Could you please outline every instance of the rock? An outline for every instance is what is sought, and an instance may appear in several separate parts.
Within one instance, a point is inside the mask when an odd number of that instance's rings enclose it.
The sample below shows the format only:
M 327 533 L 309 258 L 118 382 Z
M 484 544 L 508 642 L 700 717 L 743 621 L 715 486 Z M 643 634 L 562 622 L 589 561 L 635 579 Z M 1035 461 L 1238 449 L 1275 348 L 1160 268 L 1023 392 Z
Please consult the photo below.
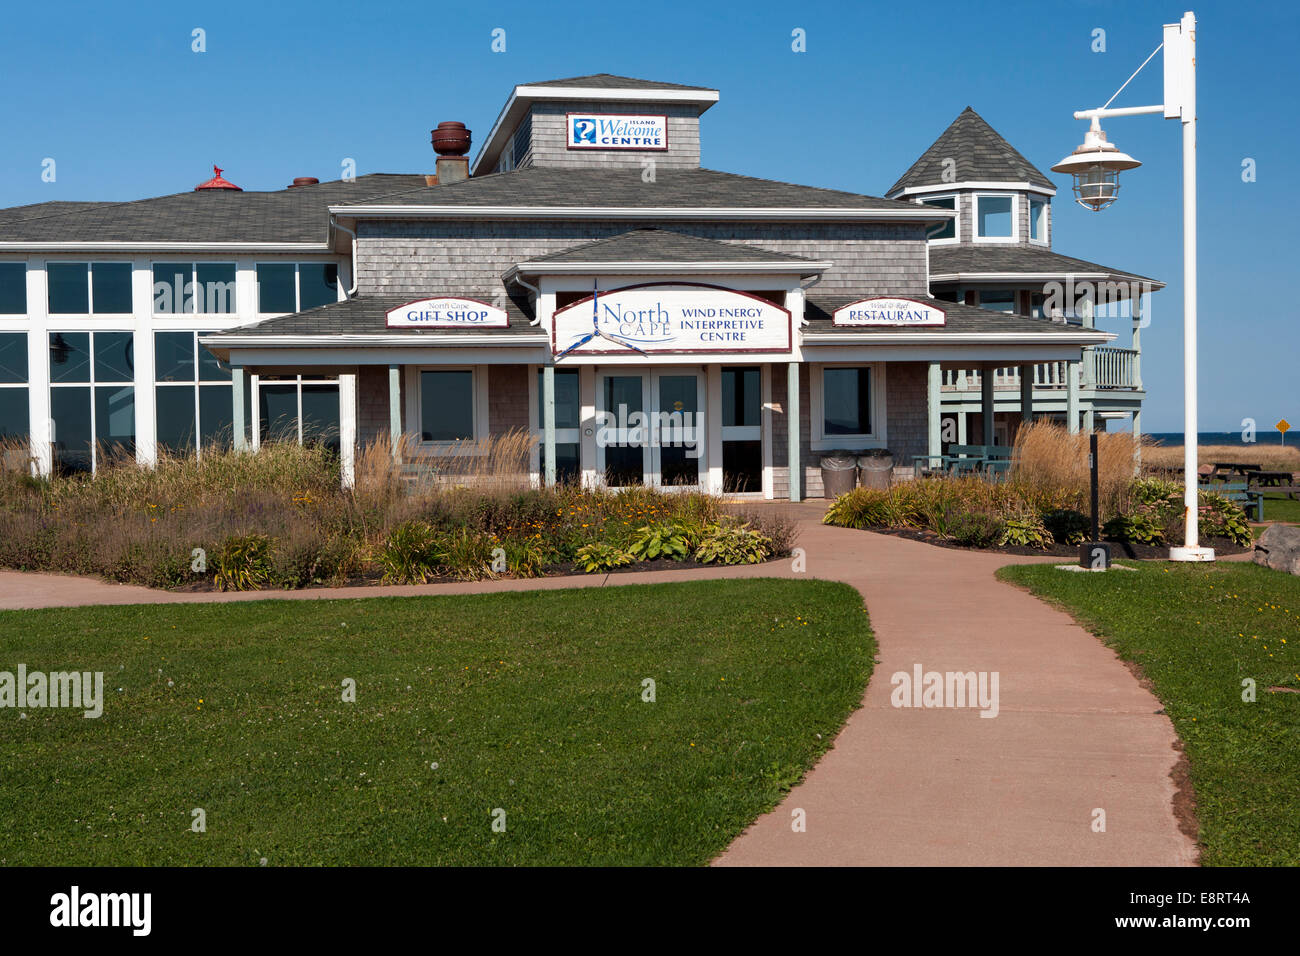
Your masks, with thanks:
M 1255 563 L 1277 570 L 1300 576 L 1300 527 L 1274 523 L 1267 528 L 1257 541 L 1253 559 Z

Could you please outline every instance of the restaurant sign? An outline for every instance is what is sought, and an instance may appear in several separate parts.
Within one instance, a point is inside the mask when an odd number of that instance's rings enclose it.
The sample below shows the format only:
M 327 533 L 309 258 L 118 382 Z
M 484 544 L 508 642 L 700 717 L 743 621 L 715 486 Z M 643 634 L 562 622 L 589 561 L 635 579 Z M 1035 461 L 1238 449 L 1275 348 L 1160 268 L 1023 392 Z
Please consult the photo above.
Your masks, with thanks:
M 415 301 L 390 310 L 386 314 L 386 327 L 391 328 L 437 328 L 444 329 L 507 328 L 508 316 L 504 309 L 474 299 L 444 296 Z
M 727 353 L 787 353 L 791 350 L 792 328 L 790 311 L 750 294 L 713 286 L 685 283 L 634 285 L 589 296 L 554 312 L 552 350 L 558 356 L 570 354 L 603 355 Z
M 567 113 L 567 149 L 610 150 L 667 150 L 666 115 L 654 115 L 588 113 Z
M 874 297 L 847 304 L 833 312 L 833 325 L 840 326 L 911 327 L 922 326 L 945 326 L 946 313 L 941 309 L 909 299 L 882 297 Z

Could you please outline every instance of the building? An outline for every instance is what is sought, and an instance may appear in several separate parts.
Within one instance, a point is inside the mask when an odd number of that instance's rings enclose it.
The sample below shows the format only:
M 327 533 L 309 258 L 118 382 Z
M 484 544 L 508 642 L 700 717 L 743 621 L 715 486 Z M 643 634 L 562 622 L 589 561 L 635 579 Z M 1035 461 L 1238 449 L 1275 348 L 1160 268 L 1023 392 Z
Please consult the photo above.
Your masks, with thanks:
M 35 470 L 94 468 L 114 445 L 151 464 L 162 447 L 184 453 L 223 435 L 243 449 L 275 437 L 336 442 L 349 482 L 359 445 L 400 434 L 410 471 L 433 469 L 450 453 L 473 453 L 493 437 L 522 428 L 538 436 L 533 479 L 682 486 L 791 498 L 821 495 L 819 458 L 827 450 L 889 448 L 903 477 L 919 455 L 938 455 L 949 443 L 1006 443 L 1023 416 L 1052 415 L 1076 429 L 1141 409 L 1136 320 L 1131 352 L 1111 347 L 1114 335 L 1094 327 L 1091 298 L 1060 297 L 1052 285 L 1105 281 L 1108 298 L 1127 298 L 1160 284 L 1051 251 L 1051 182 L 968 109 L 882 198 L 741 176 L 700 168 L 700 117 L 719 99 L 717 90 L 601 74 L 516 87 L 470 166 L 470 132 L 457 122 L 434 129 L 436 176 L 371 174 L 330 183 L 303 176 L 281 191 L 244 192 L 220 174 L 185 193 L 125 203 L 46 203 L 0 211 L 0 433 L 29 441 Z

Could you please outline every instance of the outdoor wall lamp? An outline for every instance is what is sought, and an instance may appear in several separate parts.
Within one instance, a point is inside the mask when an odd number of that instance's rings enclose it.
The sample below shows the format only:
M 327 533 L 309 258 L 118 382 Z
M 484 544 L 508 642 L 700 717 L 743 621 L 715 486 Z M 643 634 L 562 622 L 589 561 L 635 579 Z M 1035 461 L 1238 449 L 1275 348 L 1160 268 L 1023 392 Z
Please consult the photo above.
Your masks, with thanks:
M 1077 204 L 1099 212 L 1114 202 L 1117 197 L 1119 172 L 1139 167 L 1141 162 L 1120 151 L 1108 141 L 1097 116 L 1093 114 L 1091 124 L 1083 144 L 1051 168 L 1055 172 L 1072 174 L 1073 190 Z

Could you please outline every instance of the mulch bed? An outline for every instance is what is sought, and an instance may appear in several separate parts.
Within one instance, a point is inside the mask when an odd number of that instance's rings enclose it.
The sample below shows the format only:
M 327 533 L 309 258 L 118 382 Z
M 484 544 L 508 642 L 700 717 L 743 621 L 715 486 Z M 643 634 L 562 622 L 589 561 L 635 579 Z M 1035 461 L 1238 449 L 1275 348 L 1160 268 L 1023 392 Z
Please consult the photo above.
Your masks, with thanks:
M 1078 560 L 1080 546 L 1057 543 L 1047 548 L 1037 548 L 1018 546 L 1009 546 L 986 548 L 975 548 L 946 539 L 931 531 L 908 529 L 872 528 L 876 533 L 887 534 L 955 550 L 989 552 L 1013 555 L 1042 556 L 1057 556 Z M 1151 545 L 1110 541 L 1112 558 L 1168 560 L 1169 545 Z M 1243 547 L 1226 538 L 1215 537 L 1201 539 L 1202 546 L 1212 547 L 1218 555 L 1240 554 L 1253 551 L 1253 546 Z

